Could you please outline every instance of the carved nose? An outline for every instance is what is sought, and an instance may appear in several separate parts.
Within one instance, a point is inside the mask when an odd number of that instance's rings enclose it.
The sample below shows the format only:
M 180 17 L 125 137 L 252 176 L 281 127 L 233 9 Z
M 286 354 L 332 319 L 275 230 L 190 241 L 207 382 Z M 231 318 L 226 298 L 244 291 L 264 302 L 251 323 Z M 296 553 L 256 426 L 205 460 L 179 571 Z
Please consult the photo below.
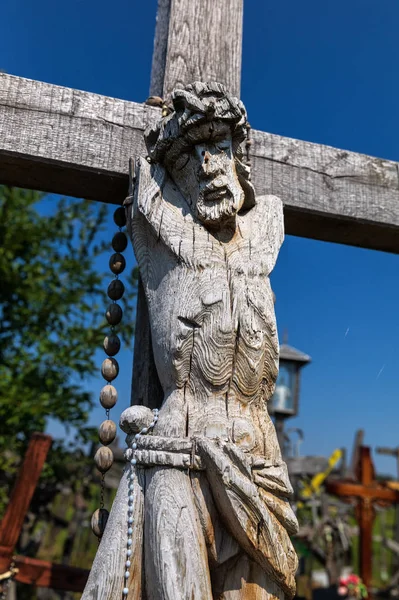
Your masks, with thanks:
M 213 156 L 209 151 L 205 151 L 204 155 L 203 166 L 204 171 L 207 176 L 211 175 L 214 176 L 221 175 L 225 175 L 225 170 L 221 164 L 217 157 Z

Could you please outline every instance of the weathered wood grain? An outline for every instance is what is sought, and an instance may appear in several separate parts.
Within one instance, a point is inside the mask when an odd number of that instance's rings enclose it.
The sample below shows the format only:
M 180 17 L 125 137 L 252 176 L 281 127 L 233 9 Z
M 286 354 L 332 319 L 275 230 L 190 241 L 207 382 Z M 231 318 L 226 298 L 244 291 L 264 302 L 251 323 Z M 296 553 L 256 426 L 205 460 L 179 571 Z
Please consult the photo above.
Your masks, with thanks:
M 247 134 L 245 106 L 218 84 L 197 83 L 172 93 L 174 110 L 161 125 L 154 125 L 145 135 L 152 164 L 143 158 L 136 162 L 134 190 L 126 204 L 127 225 L 139 266 L 148 309 L 153 354 L 164 397 L 151 437 L 141 440 L 129 435 L 127 441 L 136 463 L 146 467 L 144 558 L 147 597 L 154 600 L 223 597 L 248 599 L 293 596 L 297 560 L 288 535 L 296 532 L 297 522 L 288 501 L 292 491 L 267 408 L 277 374 L 278 346 L 273 299 L 268 276 L 273 269 L 283 237 L 282 201 L 271 195 L 255 197 L 239 146 Z M 121 417 L 123 431 L 134 434 L 143 424 L 143 406 L 131 406 Z M 212 495 L 185 471 L 204 468 Z M 238 566 L 241 584 L 230 596 L 232 569 L 225 568 L 230 558 Z
M 170 16 L 171 0 L 158 0 L 155 32 L 151 74 L 150 91 L 150 95 L 163 97 L 164 91 L 164 81 L 168 47 L 168 42 L 170 22 Z
M 149 121 L 156 119 L 160 111 L 151 107 L 3 74 L 0 74 L 0 181 L 3 183 L 119 204 L 126 196 L 128 179 L 127 174 L 129 157 L 133 154 L 146 152 L 141 135 Z
M 192 494 L 189 474 L 175 469 L 154 468 L 146 471 L 145 517 L 144 521 L 146 590 L 148 600 L 211 600 L 212 595 L 210 578 L 206 559 L 207 553 L 205 541 L 192 500 Z M 162 543 L 160 543 L 160 530 L 162 534 Z
M 242 35 L 243 19 L 243 0 L 159 0 L 151 81 L 151 94 L 167 98 L 175 88 L 197 81 L 217 81 L 223 83 L 235 96 L 240 97 Z
M 398 253 L 399 247 L 397 237 L 399 222 L 399 167 L 398 163 L 321 145 L 296 140 L 254 130 L 252 137 L 253 180 L 257 191 L 266 189 L 282 198 L 284 203 L 285 224 L 286 232 L 294 235 Z
M 116 600 L 121 598 L 124 585 L 124 578 L 127 544 L 128 487 L 129 483 L 127 473 L 126 469 L 123 475 L 115 498 L 110 516 L 81 600 Z M 142 544 L 144 509 L 144 473 L 138 468 L 133 491 L 134 501 L 133 505 L 134 529 L 129 583 L 128 581 L 129 592 L 127 600 L 142 600 L 141 588 L 142 584 L 142 572 L 141 568 L 142 556 Z
M 126 195 L 128 184 L 128 158 L 133 155 L 146 154 L 141 135 L 146 125 L 160 116 L 160 110 L 143 105 L 11 76 L 0 73 L 0 182 L 34 189 L 121 204 Z M 399 163 L 252 130 L 253 179 L 257 194 L 274 193 L 284 201 L 286 233 L 333 242 L 399 253 Z

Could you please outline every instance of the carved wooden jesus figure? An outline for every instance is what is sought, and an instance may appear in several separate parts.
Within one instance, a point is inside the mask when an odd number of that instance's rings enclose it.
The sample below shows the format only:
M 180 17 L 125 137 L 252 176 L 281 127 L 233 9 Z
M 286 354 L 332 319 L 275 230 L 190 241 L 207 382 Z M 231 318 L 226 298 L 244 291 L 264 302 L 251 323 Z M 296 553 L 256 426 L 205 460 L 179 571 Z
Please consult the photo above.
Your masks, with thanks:
M 241 162 L 247 124 L 245 106 L 217 83 L 196 83 L 173 92 L 171 112 L 145 133 L 149 159 L 140 159 L 132 204 L 127 207 L 128 224 L 147 299 L 154 357 L 164 396 L 153 435 L 139 442 L 138 462 L 142 467 L 136 489 L 142 500 L 136 516 L 134 576 L 129 579 L 129 598 L 155 600 L 258 600 L 291 598 L 294 593 L 297 558 L 289 538 L 298 528 L 289 501 L 292 490 L 266 405 L 274 390 L 278 367 L 278 344 L 272 292 L 269 280 L 283 237 L 282 201 L 273 196 L 256 197 L 249 179 L 249 168 Z M 121 427 L 132 435 L 153 418 L 150 409 L 133 406 L 122 415 Z M 104 537 L 110 539 L 110 527 L 123 532 L 126 509 L 118 519 L 111 514 Z M 112 599 L 121 597 L 111 594 L 85 597 Z

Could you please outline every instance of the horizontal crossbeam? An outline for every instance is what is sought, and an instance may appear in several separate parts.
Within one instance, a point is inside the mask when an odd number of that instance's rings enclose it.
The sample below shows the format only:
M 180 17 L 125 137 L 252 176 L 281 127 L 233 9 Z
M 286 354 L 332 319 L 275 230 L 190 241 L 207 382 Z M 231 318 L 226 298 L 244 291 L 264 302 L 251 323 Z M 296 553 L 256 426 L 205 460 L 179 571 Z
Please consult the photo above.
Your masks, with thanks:
M 0 74 L 0 183 L 119 204 L 127 194 L 127 168 L 129 157 L 145 152 L 142 136 L 146 124 L 159 116 L 159 110 L 148 106 L 7 75 Z M 282 198 L 285 205 L 286 232 L 294 235 L 399 253 L 399 163 L 252 130 L 252 152 L 253 180 L 258 194 L 273 193 Z
M 83 592 L 89 574 L 88 570 L 76 567 L 53 563 L 46 561 L 18 555 L 13 558 L 13 565 L 19 570 L 15 576 L 15 580 L 21 583 L 60 590 L 60 591 Z M 0 561 L 6 559 L 8 566 L 11 561 L 10 557 L 3 556 L 0 549 Z
M 387 487 L 377 486 L 364 486 L 360 484 L 340 482 L 331 480 L 327 482 L 326 488 L 329 493 L 337 495 L 341 497 L 366 498 L 377 501 L 380 500 L 392 503 L 399 503 L 399 494 L 398 492 Z

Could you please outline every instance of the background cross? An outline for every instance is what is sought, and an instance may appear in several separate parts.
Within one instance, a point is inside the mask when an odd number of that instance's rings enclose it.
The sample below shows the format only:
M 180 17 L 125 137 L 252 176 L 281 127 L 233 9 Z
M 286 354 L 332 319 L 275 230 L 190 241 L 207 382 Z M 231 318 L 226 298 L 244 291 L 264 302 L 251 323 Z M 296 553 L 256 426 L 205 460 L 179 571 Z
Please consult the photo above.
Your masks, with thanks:
M 22 583 L 63 590 L 67 590 L 79 592 L 83 591 L 88 575 L 88 570 L 52 563 L 46 561 L 19 555 L 14 556 L 14 551 L 20 536 L 25 518 L 37 485 L 48 452 L 53 439 L 48 435 L 40 433 L 34 433 L 31 439 L 22 464 L 5 513 L 0 523 L 0 575 L 8 574 L 11 564 L 18 570 L 13 578 Z M 0 582 L 5 585 L 6 580 Z
M 366 586 L 370 586 L 372 575 L 372 531 L 375 514 L 374 507 L 375 503 L 381 503 L 385 505 L 395 504 L 399 503 L 399 492 L 379 483 L 375 479 L 375 473 L 369 447 L 362 446 L 359 453 L 358 474 L 358 482 L 346 481 L 337 481 L 331 480 L 327 482 L 326 487 L 327 492 L 346 498 L 356 498 L 357 502 L 356 517 L 358 521 L 360 533 L 360 574 Z

